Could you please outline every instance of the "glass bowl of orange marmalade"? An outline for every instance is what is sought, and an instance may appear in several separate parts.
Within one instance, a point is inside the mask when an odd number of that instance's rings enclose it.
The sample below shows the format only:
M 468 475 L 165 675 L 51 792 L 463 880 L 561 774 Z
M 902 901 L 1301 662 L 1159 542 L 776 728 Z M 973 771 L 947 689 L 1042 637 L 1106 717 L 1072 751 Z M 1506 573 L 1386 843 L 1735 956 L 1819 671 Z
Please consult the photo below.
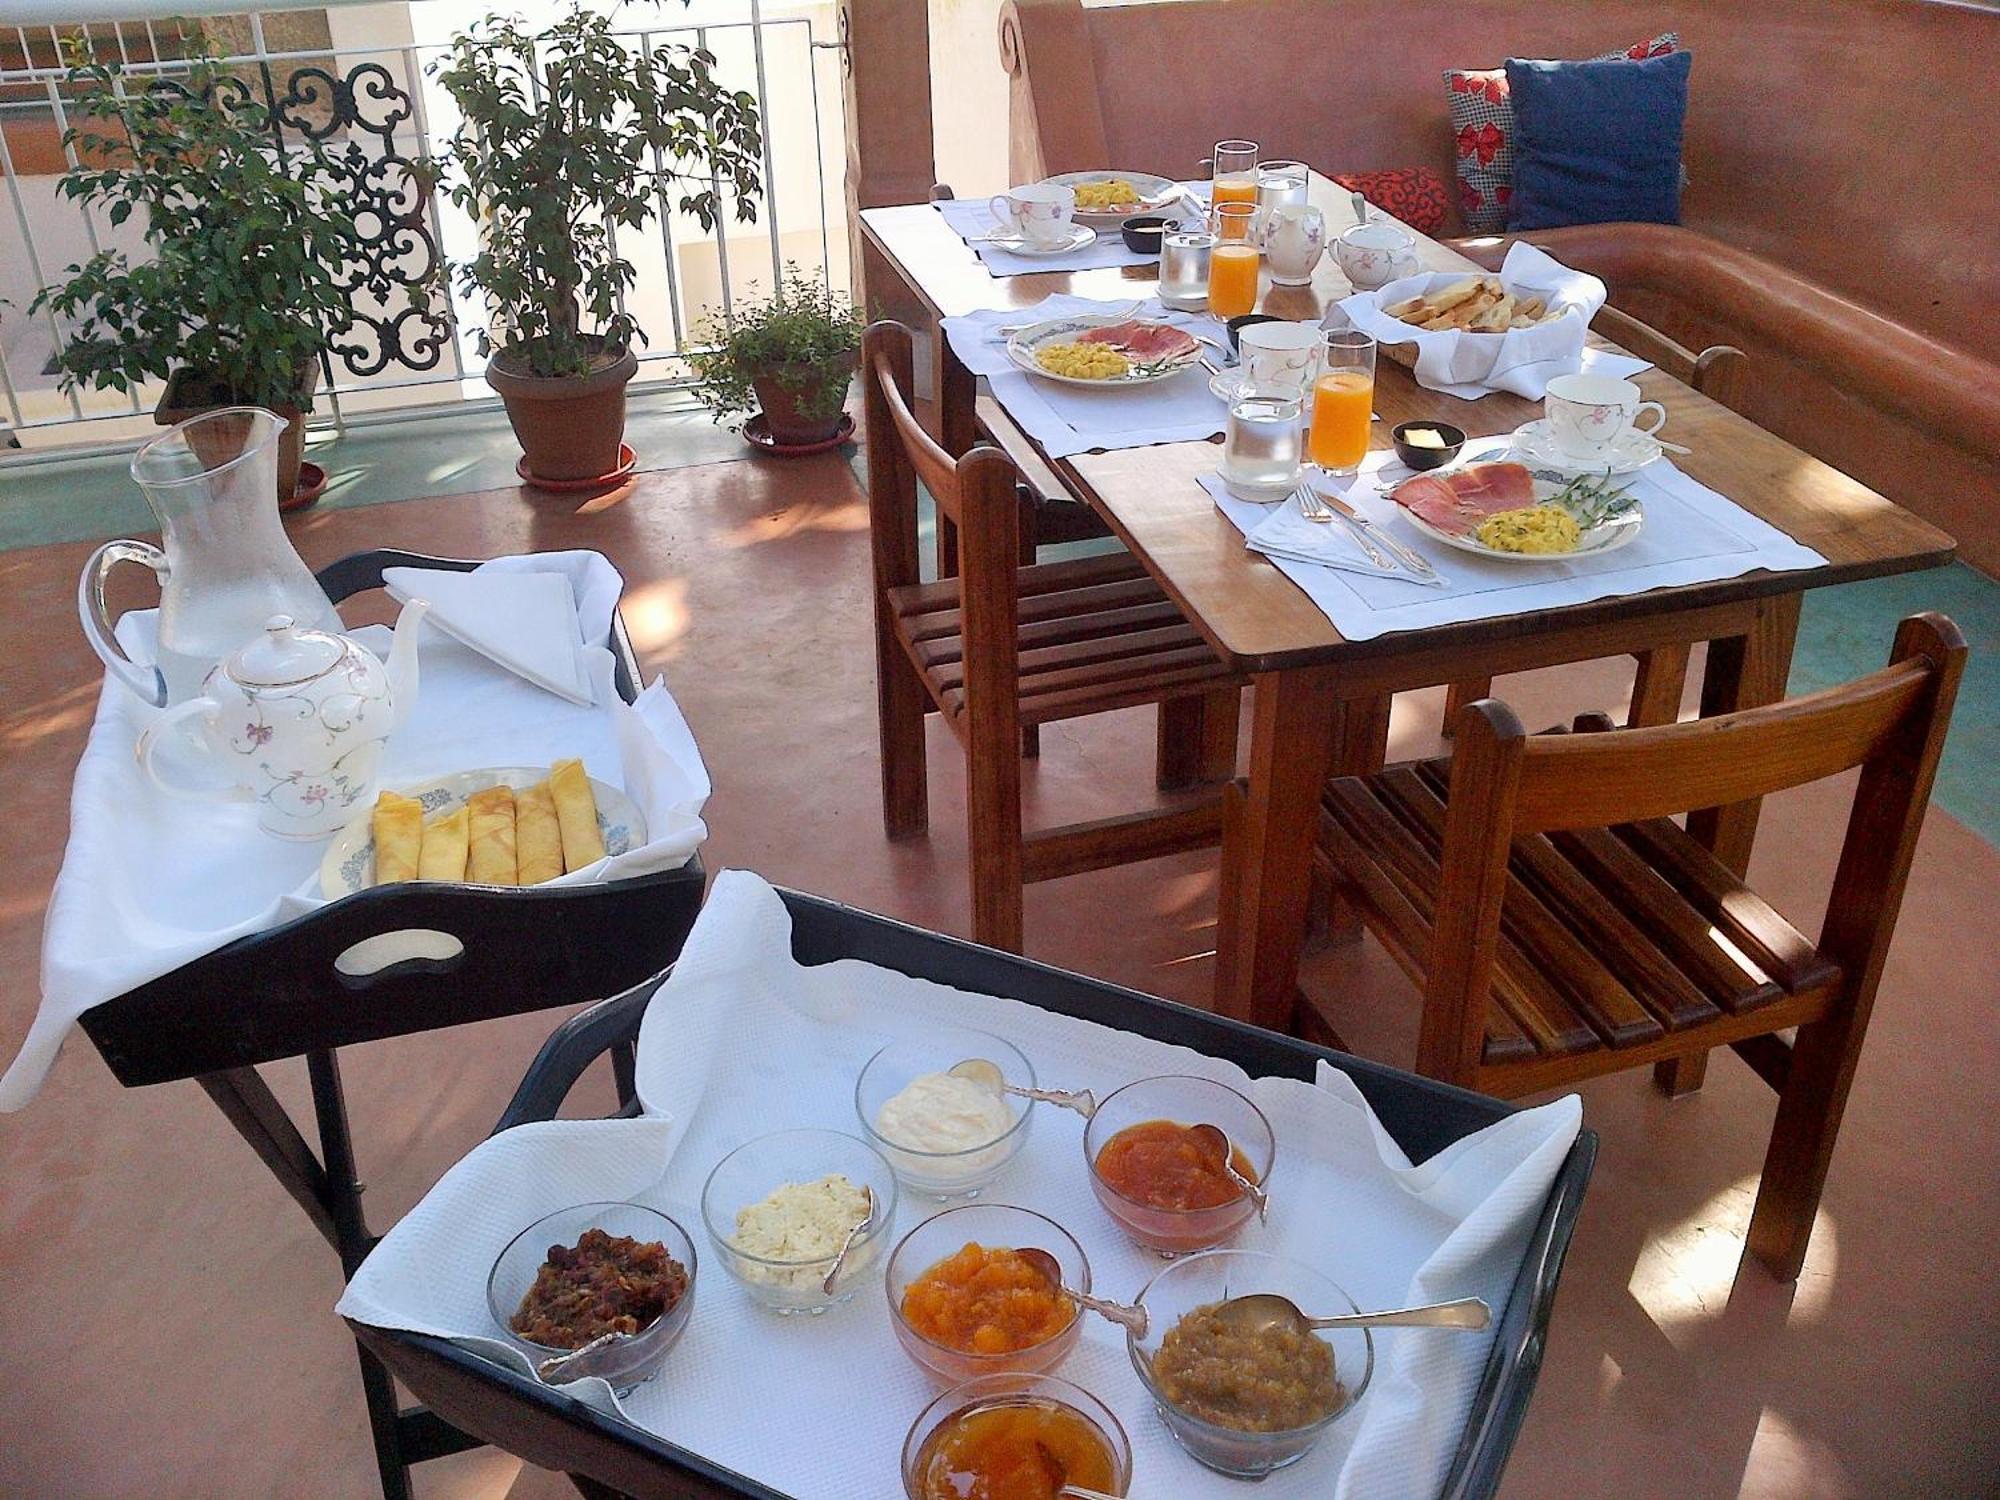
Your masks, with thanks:
M 1254 1203 L 1189 1127 L 1204 1124 L 1219 1128 L 1229 1143 L 1231 1162 L 1241 1176 L 1261 1187 L 1267 1186 L 1276 1151 L 1275 1135 L 1262 1111 L 1242 1093 L 1221 1083 L 1192 1075 L 1161 1075 L 1129 1084 L 1106 1097 L 1084 1131 L 1083 1146 L 1092 1189 L 1102 1207 L 1135 1242 L 1168 1258 L 1212 1248 L 1226 1242 L 1256 1211 Z
M 1074 1384 L 1048 1375 L 994 1374 L 968 1381 L 943 1392 L 914 1422 L 904 1444 L 902 1467 L 905 1493 L 909 1500 L 1005 1500 L 1009 1497 L 1053 1494 L 1069 1483 L 1119 1497 L 1127 1495 L 1132 1475 L 1132 1449 L 1121 1423 L 1105 1404 Z
M 1089 1264 L 1080 1243 L 1056 1222 L 1031 1210 L 1003 1204 L 972 1204 L 949 1209 L 916 1226 L 896 1247 L 884 1274 L 892 1321 L 899 1343 L 915 1362 L 947 1381 L 958 1382 L 993 1373 L 1038 1373 L 1054 1369 L 1075 1347 L 1081 1335 L 1083 1311 L 1015 1252 L 1024 1247 L 1043 1250 L 1057 1260 L 1063 1285 L 1085 1295 L 1092 1291 Z

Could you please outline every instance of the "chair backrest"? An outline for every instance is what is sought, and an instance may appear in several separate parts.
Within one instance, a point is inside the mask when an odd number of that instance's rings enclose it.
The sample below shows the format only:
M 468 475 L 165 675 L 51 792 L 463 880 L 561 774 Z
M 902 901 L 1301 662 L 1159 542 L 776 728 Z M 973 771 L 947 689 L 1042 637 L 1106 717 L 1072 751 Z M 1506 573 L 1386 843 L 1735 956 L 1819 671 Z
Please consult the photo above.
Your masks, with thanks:
M 996 449 L 981 447 L 955 458 L 933 440 L 912 412 L 913 338 L 906 326 L 882 320 L 865 330 L 862 360 L 872 543 L 878 609 L 885 590 L 920 583 L 917 529 L 917 486 L 919 481 L 938 506 L 941 519 L 957 527 L 961 589 L 961 627 L 966 707 L 975 736 L 993 735 L 1008 743 L 1018 731 L 1018 570 L 1022 519 L 1015 465 Z
M 1657 329 L 1610 304 L 1602 307 L 1592 324 L 1600 333 L 1630 352 L 1653 363 L 1677 381 L 1727 404 L 1724 392 L 1729 382 L 1741 378 L 1748 364 L 1746 352 L 1732 344 L 1714 344 L 1697 353 Z
M 1956 626 L 1942 615 L 1925 612 L 1900 623 L 1888 667 L 1850 684 L 1760 708 L 1665 726 L 1596 733 L 1528 735 L 1507 705 L 1488 699 L 1468 706 L 1456 719 L 1439 897 L 1427 993 L 1431 1045 L 1449 1047 L 1460 1077 L 1476 1068 L 1512 841 L 1531 834 L 1627 823 L 1738 803 L 1862 767 L 1818 947 L 1841 970 L 1849 998 L 1864 1007 L 1873 999 L 1964 666 L 1966 645 Z

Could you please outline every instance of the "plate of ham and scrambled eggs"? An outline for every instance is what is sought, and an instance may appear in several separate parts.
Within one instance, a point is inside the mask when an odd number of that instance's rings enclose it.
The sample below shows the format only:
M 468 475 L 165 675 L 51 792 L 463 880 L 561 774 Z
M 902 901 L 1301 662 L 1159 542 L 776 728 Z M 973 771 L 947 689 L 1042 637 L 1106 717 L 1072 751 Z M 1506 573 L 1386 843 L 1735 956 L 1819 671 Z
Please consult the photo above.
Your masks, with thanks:
M 1634 540 L 1643 525 L 1643 512 L 1635 496 L 1604 475 L 1567 476 L 1554 471 L 1534 470 L 1516 461 L 1480 462 L 1416 475 L 1389 489 L 1405 520 L 1424 536 L 1464 552 L 1506 562 L 1546 562 L 1610 552 Z
M 1142 213 L 1157 212 L 1182 196 L 1182 188 L 1174 180 L 1147 173 L 1098 170 L 1059 174 L 1043 180 L 1046 184 L 1068 186 L 1076 193 L 1075 219 L 1096 228 L 1116 228 L 1125 218 Z
M 1069 385 L 1096 387 L 1140 385 L 1166 379 L 1200 363 L 1201 344 L 1185 329 L 1153 320 L 1073 317 L 1047 320 L 1022 328 L 1008 338 L 1005 350 L 1011 362 L 1028 373 Z

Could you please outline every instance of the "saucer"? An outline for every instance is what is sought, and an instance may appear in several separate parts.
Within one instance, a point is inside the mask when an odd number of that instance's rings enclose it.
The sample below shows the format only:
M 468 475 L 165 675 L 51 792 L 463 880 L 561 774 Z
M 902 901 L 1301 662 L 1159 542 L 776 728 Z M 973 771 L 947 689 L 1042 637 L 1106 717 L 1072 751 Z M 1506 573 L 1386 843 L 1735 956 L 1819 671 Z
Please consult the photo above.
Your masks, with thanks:
M 1098 233 L 1087 225 L 1071 224 L 1069 238 L 1050 245 L 1044 245 L 1017 234 L 997 232 L 984 241 L 1010 254 L 1039 258 L 1067 254 L 1093 245 Z
M 1644 467 L 1662 456 L 1664 448 L 1648 434 L 1631 428 L 1623 432 L 1606 453 L 1595 457 L 1583 457 L 1572 454 L 1557 443 L 1545 418 L 1523 424 L 1511 435 L 1514 447 L 1530 465 L 1552 468 L 1566 473 L 1617 474 L 1629 473 Z

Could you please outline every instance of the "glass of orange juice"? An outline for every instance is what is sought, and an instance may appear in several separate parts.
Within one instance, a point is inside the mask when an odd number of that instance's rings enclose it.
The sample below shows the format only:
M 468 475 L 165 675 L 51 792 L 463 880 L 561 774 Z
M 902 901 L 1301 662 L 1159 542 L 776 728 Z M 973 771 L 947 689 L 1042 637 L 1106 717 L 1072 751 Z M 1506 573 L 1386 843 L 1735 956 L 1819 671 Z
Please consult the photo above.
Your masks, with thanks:
M 1257 143 L 1243 140 L 1223 140 L 1213 147 L 1211 185 L 1211 204 L 1216 208 L 1232 203 L 1256 205 L 1258 198 L 1257 170 L 1260 148 Z M 1231 224 L 1241 232 L 1231 234 L 1219 228 L 1217 232 L 1225 238 L 1242 238 L 1250 226 Z
M 1324 336 L 1320 362 L 1321 372 L 1314 384 L 1308 454 L 1313 463 L 1336 476 L 1351 476 L 1358 469 L 1369 448 L 1377 349 L 1376 340 L 1359 330 L 1330 330 Z
M 1261 252 L 1253 240 L 1221 237 L 1210 252 L 1208 284 L 1208 309 L 1214 316 L 1226 319 L 1246 314 L 1255 308 L 1258 293 Z

